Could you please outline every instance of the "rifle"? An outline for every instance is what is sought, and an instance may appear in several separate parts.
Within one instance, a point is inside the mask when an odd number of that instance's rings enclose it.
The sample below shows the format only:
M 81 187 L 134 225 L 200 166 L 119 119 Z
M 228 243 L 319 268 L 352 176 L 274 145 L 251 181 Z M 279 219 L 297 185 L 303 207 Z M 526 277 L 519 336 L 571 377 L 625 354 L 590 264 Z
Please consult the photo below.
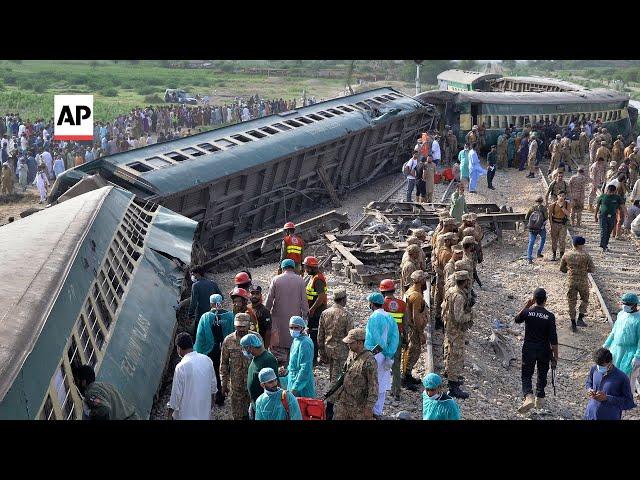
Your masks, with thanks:
M 478 283 L 479 287 L 482 287 L 482 284 L 478 276 L 477 271 L 474 270 L 473 275 L 474 278 L 477 283 Z
M 552 368 L 551 371 L 552 375 L 551 378 L 554 394 L 555 397 L 556 395 L 556 368 Z
M 345 372 L 343 371 L 340 375 L 336 381 L 324 395 L 323 400 L 326 400 L 339 390 L 342 386 L 344 381 Z

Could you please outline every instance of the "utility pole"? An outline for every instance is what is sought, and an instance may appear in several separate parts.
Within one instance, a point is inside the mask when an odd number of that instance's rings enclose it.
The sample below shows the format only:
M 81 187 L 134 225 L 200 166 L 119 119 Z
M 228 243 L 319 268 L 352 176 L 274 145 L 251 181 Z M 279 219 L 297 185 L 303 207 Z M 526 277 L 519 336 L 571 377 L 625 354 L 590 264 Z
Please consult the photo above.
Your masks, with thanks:
M 421 63 L 424 61 L 420 60 L 415 60 L 416 66 L 416 78 L 415 82 L 416 88 L 416 94 L 417 96 L 420 92 L 420 71 Z

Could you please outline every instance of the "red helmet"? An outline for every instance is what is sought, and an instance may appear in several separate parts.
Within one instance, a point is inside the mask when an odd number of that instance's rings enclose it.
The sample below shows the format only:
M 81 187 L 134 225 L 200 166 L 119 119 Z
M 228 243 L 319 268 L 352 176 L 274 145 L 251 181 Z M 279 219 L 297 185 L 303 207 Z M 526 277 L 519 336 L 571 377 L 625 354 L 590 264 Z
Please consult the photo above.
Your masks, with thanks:
M 235 280 L 234 281 L 235 285 L 240 285 L 245 284 L 251 282 L 251 280 L 246 272 L 240 272 L 235 276 Z
M 315 267 L 319 265 L 318 259 L 316 257 L 312 256 L 308 256 L 304 258 L 303 265 L 309 266 L 311 267 Z
M 379 286 L 379 290 L 382 292 L 393 291 L 396 289 L 395 282 L 391 279 L 385 279 L 380 282 Z
M 292 222 L 288 222 L 284 225 L 283 229 L 295 229 L 295 224 Z
M 250 296 L 248 292 L 243 288 L 241 288 L 235 287 L 230 293 L 231 298 L 238 296 L 245 298 L 246 300 L 250 300 Z

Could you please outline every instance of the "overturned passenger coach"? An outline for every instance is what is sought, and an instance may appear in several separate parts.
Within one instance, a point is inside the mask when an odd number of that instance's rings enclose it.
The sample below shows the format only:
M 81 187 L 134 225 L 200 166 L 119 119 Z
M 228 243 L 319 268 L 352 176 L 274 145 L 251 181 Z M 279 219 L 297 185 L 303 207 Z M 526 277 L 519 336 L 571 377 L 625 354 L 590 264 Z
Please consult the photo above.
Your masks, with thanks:
M 98 380 L 111 383 L 134 405 L 141 418 L 148 418 L 156 392 L 167 364 L 176 327 L 175 309 L 184 275 L 180 266 L 191 262 L 191 248 L 197 223 L 154 204 L 134 197 L 132 193 L 113 186 L 106 186 L 73 198 L 0 228 L 0 244 L 20 246 L 4 250 L 0 270 L 0 419 L 80 419 L 83 411 L 82 400 L 73 378 L 74 367 L 85 363 L 93 366 Z
M 105 179 L 130 191 L 141 199 L 158 203 L 199 223 L 194 250 L 195 262 L 202 263 L 218 251 L 235 246 L 241 239 L 291 219 L 322 204 L 337 204 L 343 194 L 379 176 L 398 171 L 413 149 L 418 134 L 434 124 L 434 107 L 389 88 L 382 88 L 334 99 L 298 109 L 224 127 L 185 138 L 108 156 L 67 171 L 56 182 L 50 200 L 56 199 L 85 176 L 98 174 Z

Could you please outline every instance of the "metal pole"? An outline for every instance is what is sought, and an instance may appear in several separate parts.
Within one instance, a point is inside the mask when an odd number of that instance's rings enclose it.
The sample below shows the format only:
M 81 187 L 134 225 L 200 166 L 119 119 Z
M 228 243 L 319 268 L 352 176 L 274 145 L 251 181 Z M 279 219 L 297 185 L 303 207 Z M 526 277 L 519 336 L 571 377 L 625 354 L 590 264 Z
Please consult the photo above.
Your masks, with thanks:
M 416 95 L 419 95 L 420 91 L 420 69 L 421 65 L 420 64 L 416 64 Z

